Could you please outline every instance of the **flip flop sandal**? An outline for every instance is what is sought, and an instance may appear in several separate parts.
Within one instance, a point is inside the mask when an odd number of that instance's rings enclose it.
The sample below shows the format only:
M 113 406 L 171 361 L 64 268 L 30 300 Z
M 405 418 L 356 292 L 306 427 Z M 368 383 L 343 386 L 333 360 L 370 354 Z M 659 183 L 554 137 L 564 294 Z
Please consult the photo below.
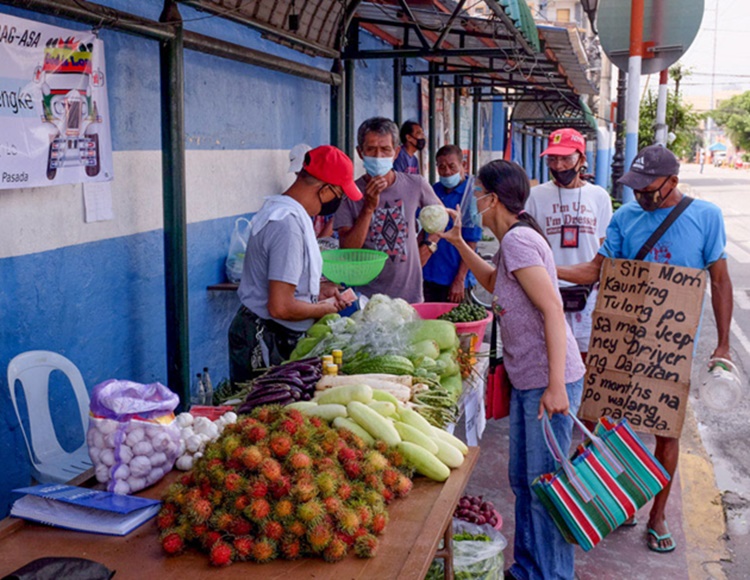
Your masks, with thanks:
M 655 546 L 647 541 L 647 545 L 650 550 L 656 552 L 661 553 L 665 553 L 669 552 L 674 551 L 676 547 L 676 543 L 672 537 L 672 534 L 668 531 L 666 534 L 662 535 L 657 534 L 652 528 L 648 528 L 648 534 L 654 537 L 657 543 Z M 672 545 L 665 548 L 659 546 L 658 542 L 664 541 L 665 540 L 672 540 Z
M 634 527 L 638 525 L 638 520 L 634 517 L 632 517 L 624 522 L 621 526 L 621 527 L 630 528 Z

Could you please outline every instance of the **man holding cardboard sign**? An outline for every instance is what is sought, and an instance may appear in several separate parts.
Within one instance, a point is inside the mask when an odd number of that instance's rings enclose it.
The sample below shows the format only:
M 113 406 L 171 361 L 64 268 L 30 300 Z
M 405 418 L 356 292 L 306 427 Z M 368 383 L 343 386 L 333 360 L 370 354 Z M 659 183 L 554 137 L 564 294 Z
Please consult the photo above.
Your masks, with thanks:
M 663 146 L 653 145 L 641 150 L 620 183 L 633 188 L 637 203 L 624 204 L 613 216 L 604 244 L 592 262 L 558 268 L 558 278 L 578 284 L 591 284 L 600 279 L 600 293 L 597 302 L 580 414 L 584 419 L 595 420 L 606 413 L 616 418 L 627 417 L 635 429 L 656 434 L 655 456 L 672 477 L 675 473 L 679 455 L 679 440 L 689 388 L 690 371 L 706 283 L 705 269 L 710 277 L 712 305 L 718 332 L 718 342 L 712 356 L 730 359 L 729 335 L 733 304 L 732 289 L 725 252 L 726 237 L 721 210 L 711 203 L 686 197 L 678 189 L 679 164 L 675 156 Z M 658 552 L 670 552 L 676 547 L 665 520 L 665 511 L 671 484 L 655 497 L 648 524 L 648 548 Z

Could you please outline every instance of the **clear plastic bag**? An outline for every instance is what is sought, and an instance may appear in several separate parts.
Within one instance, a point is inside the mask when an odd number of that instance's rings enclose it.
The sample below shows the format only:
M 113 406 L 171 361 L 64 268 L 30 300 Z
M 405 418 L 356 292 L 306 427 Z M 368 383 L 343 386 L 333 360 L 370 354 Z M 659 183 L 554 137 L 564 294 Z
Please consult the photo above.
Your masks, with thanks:
M 87 434 L 89 454 L 95 469 L 95 476 L 99 482 L 106 483 L 108 491 L 121 494 L 134 493 L 157 482 L 170 471 L 180 451 L 180 431 L 173 412 L 179 403 L 179 397 L 159 382 L 146 385 L 128 381 L 110 380 L 99 384 L 92 391 L 90 403 L 91 417 Z
M 236 220 L 234 228 L 230 238 L 229 248 L 225 264 L 225 270 L 227 278 L 230 282 L 239 283 L 241 279 L 245 254 L 250 230 L 250 222 L 245 218 L 241 217 Z
M 507 545 L 507 539 L 490 525 L 478 525 L 453 518 L 453 559 L 454 577 L 458 580 L 499 580 L 503 578 L 504 572 L 504 560 L 503 551 Z M 440 580 L 444 578 L 443 559 L 436 559 L 431 566 L 425 580 Z M 475 535 L 483 534 L 489 537 L 489 541 L 456 540 L 456 537 L 463 533 Z

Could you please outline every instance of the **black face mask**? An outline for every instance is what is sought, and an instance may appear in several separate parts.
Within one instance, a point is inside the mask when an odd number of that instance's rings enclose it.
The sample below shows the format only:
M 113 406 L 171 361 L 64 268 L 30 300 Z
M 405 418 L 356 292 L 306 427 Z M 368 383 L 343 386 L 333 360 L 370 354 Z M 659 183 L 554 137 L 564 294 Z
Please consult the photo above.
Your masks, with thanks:
M 420 151 L 424 149 L 426 145 L 426 139 L 422 138 L 418 139 L 416 139 L 416 149 Z
M 318 215 L 326 217 L 334 214 L 338 209 L 342 201 L 342 197 L 335 196 L 333 199 L 327 202 L 323 202 L 320 193 L 322 190 L 330 186 L 326 185 L 318 189 L 318 194 L 319 200 L 321 204 L 321 208 Z
M 574 181 L 579 172 L 578 168 L 567 169 L 569 170 L 557 171 L 550 168 L 549 170 L 555 180 L 563 186 L 567 186 Z

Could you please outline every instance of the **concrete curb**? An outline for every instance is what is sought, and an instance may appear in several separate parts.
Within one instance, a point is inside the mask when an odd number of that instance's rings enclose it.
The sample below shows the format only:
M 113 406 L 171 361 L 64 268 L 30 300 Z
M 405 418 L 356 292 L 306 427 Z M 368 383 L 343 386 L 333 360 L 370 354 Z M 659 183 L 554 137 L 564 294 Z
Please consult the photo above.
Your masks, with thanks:
M 692 580 L 704 580 L 708 578 L 716 580 L 727 580 L 721 562 L 731 560 L 726 541 L 726 522 L 722 504 L 721 493 L 716 486 L 716 481 L 712 463 L 702 444 L 692 407 L 688 405 L 680 446 L 679 469 L 682 497 L 682 508 L 683 526 L 687 545 L 688 577 Z

